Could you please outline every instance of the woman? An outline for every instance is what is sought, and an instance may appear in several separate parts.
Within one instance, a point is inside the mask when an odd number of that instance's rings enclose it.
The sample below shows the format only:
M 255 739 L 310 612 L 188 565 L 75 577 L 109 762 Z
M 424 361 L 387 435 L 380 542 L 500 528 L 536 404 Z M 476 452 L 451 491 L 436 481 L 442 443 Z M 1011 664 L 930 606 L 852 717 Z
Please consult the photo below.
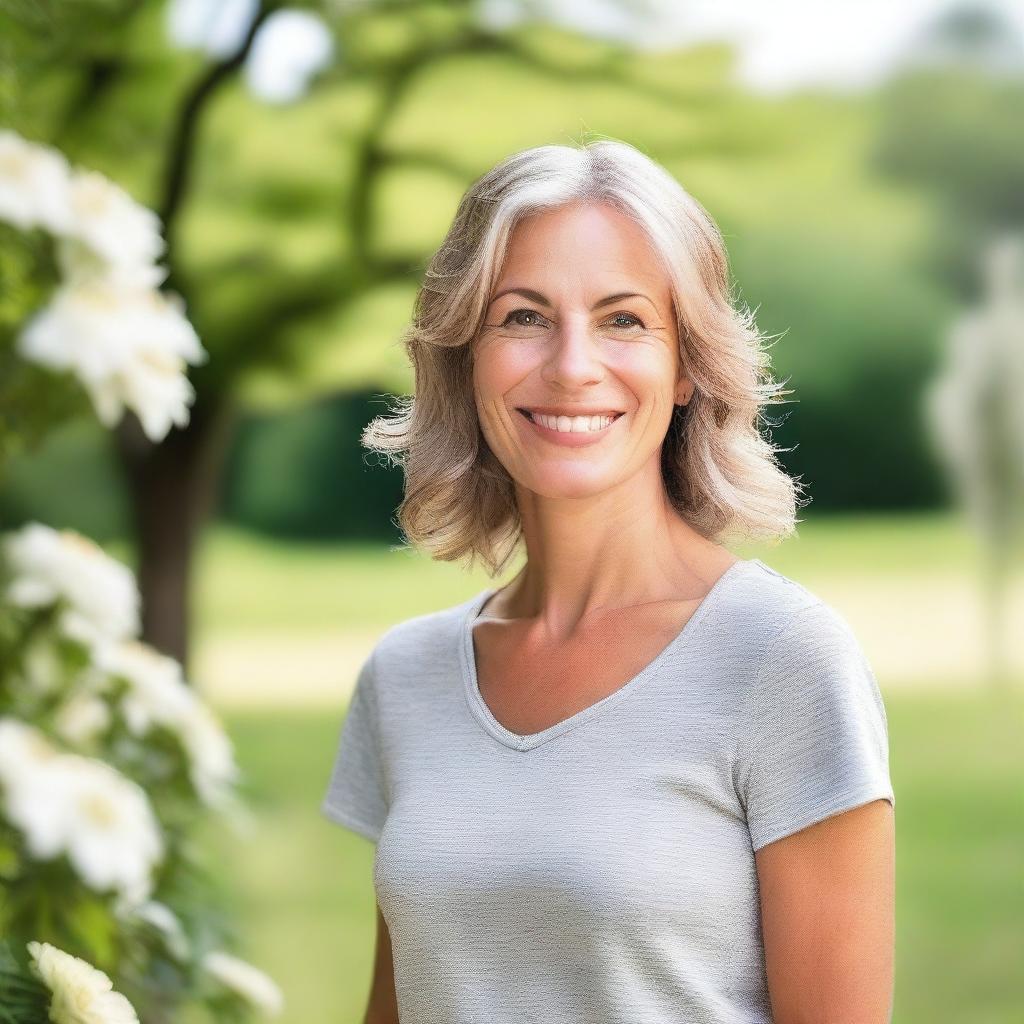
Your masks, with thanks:
M 626 143 L 600 141 L 579 147 L 543 146 L 513 155 L 472 185 L 425 277 L 406 344 L 415 369 L 416 397 L 368 427 L 366 443 L 404 463 L 407 487 L 399 519 L 408 538 L 440 560 L 480 557 L 495 576 L 523 541 L 526 563 L 511 582 L 455 606 L 396 624 L 382 636 L 359 674 L 322 810 L 329 818 L 377 842 L 374 882 L 378 905 L 377 955 L 367 1021 L 410 1024 L 531 1021 L 636 1024 L 803 1022 L 882 1024 L 890 1019 L 893 981 L 894 819 L 885 712 L 874 676 L 845 618 L 810 591 L 756 559 L 739 560 L 721 543 L 725 536 L 777 538 L 793 533 L 799 492 L 757 427 L 762 406 L 780 395 L 752 317 L 732 307 L 724 242 L 707 213 L 666 171 Z

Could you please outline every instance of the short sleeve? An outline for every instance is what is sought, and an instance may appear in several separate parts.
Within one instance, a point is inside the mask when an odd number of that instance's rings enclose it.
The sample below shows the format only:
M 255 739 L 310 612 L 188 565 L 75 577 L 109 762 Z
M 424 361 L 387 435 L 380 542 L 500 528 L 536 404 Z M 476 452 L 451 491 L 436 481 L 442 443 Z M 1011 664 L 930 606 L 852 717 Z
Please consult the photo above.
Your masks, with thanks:
M 883 797 L 896 807 L 889 772 L 887 721 L 880 690 L 866 657 L 845 619 L 827 603 L 820 601 L 802 609 L 767 648 L 743 718 L 737 748 L 737 781 L 754 850 L 836 814 Z
M 379 839 L 388 810 L 387 789 L 380 749 L 375 691 L 374 656 L 373 652 L 360 669 L 350 702 L 343 722 L 331 776 L 321 806 L 321 813 L 329 819 L 375 842 Z

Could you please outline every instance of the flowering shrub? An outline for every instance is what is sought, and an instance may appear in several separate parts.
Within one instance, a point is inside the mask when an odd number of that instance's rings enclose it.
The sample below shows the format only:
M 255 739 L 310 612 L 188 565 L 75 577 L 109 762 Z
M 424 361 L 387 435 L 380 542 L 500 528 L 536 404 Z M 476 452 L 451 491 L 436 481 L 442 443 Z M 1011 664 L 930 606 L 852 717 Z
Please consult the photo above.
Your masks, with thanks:
M 113 427 L 126 406 L 134 410 L 150 440 L 160 441 L 173 425 L 184 426 L 195 393 L 185 374 L 186 364 L 202 364 L 208 357 L 184 312 L 180 296 L 157 291 L 167 272 L 155 262 L 164 249 L 158 217 L 97 172 L 71 168 L 59 150 L 27 141 L 13 131 L 0 131 L 0 221 L 9 227 L 0 239 L 5 245 L 22 249 L 23 261 L 3 264 L 9 289 L 30 294 L 51 289 L 44 307 L 8 311 L 8 330 L 14 329 L 16 354 L 48 370 L 72 374 L 88 394 L 98 419 L 106 426 Z
M 236 939 L 192 834 L 204 811 L 235 825 L 246 821 L 232 746 L 216 715 L 185 680 L 181 665 L 140 640 L 140 597 L 133 572 L 81 534 L 34 522 L 0 535 L 0 1019 L 7 1024 L 118 1024 L 167 1020 L 185 1002 L 203 1005 L 218 1022 L 281 1012 L 282 995 L 271 978 L 226 950 Z M 75 407 L 67 383 L 82 389 L 102 423 L 112 427 L 125 407 L 132 409 L 153 442 L 187 422 L 193 392 L 184 370 L 206 357 L 178 299 L 156 290 L 166 273 L 154 262 L 163 249 L 158 218 L 95 172 L 71 170 L 60 153 L 0 130 L 0 273 L 24 286 L 0 292 L 0 361 L 11 352 L 44 375 L 11 385 L 16 373 L 0 373 L 0 468 L 14 436 L 31 439 Z M 30 420 L 26 408 L 45 413 Z

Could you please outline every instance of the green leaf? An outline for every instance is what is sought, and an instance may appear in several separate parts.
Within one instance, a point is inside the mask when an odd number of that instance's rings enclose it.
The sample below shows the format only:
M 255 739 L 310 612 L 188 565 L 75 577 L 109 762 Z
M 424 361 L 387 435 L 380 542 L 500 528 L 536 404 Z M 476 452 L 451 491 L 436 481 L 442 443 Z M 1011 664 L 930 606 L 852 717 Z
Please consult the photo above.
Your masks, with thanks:
M 89 960 L 99 969 L 108 971 L 114 966 L 116 953 L 116 922 L 110 910 L 102 899 L 91 896 L 81 896 L 72 904 L 66 918 L 66 925 L 73 936 L 86 948 L 90 950 Z
M 15 878 L 18 874 L 21 868 L 21 861 L 16 848 L 10 843 L 0 838 L 0 878 L 8 880 Z

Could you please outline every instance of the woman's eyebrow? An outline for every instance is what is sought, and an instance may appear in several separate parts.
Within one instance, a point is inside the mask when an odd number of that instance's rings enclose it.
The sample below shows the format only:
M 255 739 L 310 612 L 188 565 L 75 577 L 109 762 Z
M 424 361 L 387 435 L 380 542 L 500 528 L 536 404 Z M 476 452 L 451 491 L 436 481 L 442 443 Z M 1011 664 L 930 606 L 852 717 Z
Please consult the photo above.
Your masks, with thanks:
M 532 289 L 516 287 L 512 287 L 504 290 L 495 295 L 488 304 L 492 304 L 505 295 L 514 293 L 522 296 L 548 308 L 552 308 L 550 301 L 540 293 Z M 591 309 L 595 310 L 618 301 L 631 298 L 641 298 L 655 305 L 649 297 L 641 293 L 633 292 L 620 292 L 605 297 L 597 301 Z

